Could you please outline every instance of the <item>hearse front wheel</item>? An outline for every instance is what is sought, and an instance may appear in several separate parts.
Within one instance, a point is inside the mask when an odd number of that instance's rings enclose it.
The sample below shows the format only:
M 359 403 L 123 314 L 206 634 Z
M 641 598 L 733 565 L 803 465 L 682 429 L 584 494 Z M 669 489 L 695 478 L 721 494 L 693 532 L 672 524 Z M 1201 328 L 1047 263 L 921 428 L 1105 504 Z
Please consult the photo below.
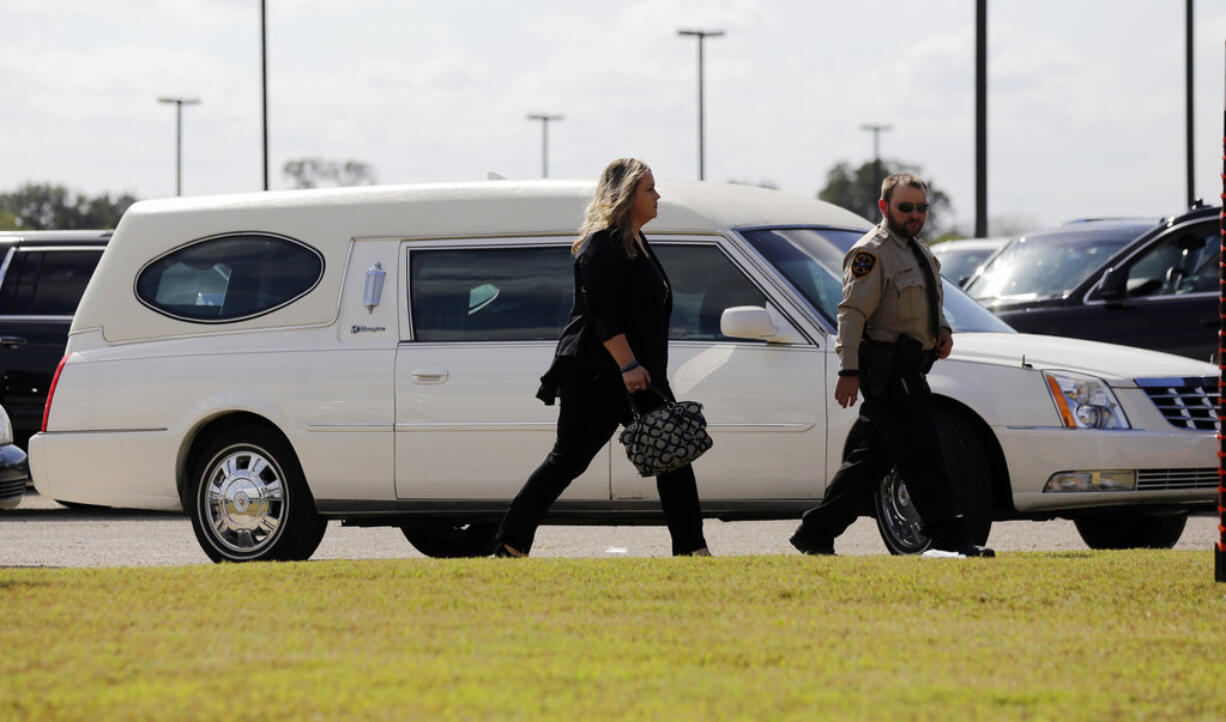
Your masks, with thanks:
M 227 432 L 214 439 L 197 458 L 190 476 L 189 512 L 196 536 L 204 551 L 214 562 L 277 561 L 305 560 L 310 557 L 322 539 L 327 523 L 317 512 L 298 460 L 287 442 L 278 434 L 265 427 L 245 426 Z

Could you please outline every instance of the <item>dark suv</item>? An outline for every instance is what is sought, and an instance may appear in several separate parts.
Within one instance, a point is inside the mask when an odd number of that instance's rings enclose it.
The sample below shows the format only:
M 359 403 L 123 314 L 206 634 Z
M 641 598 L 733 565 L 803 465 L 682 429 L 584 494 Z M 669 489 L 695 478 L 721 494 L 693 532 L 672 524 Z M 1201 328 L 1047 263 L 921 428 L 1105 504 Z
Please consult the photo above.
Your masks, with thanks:
M 1077 223 L 1021 237 L 1000 250 L 968 284 L 965 291 L 1003 320 L 1022 332 L 1073 337 L 1134 346 L 1177 354 L 1201 360 L 1213 359 L 1218 349 L 1219 208 L 1200 207 L 1147 228 L 1125 221 Z
M 66 346 L 67 333 L 80 298 L 111 235 L 111 231 L 18 231 L 0 233 L 0 403 L 7 411 L 12 422 L 15 444 L 25 449 L 29 436 L 40 429 L 45 400 L 54 372 Z

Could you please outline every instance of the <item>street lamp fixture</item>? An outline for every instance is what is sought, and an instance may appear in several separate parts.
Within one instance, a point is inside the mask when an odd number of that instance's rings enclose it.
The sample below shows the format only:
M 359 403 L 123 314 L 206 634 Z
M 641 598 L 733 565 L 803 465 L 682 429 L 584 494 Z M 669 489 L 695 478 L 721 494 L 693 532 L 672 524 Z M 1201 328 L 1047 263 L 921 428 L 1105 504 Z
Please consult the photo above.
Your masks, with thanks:
M 698 41 L 697 45 L 698 51 L 698 144 L 699 180 L 705 180 L 704 124 L 704 40 L 709 37 L 721 37 L 725 34 L 723 30 L 709 31 L 690 29 L 680 29 L 676 32 L 679 36 L 696 37 Z
M 548 125 L 551 120 L 563 120 L 564 116 L 560 114 L 553 114 L 533 113 L 527 115 L 527 119 L 532 120 L 539 120 L 542 124 L 542 178 L 548 178 Z
M 200 104 L 200 99 L 194 98 L 166 97 L 159 97 L 157 102 L 167 104 L 174 104 L 176 107 L 176 196 L 181 195 L 181 148 L 182 144 L 181 139 L 181 127 L 182 107 L 185 105 L 193 105 Z

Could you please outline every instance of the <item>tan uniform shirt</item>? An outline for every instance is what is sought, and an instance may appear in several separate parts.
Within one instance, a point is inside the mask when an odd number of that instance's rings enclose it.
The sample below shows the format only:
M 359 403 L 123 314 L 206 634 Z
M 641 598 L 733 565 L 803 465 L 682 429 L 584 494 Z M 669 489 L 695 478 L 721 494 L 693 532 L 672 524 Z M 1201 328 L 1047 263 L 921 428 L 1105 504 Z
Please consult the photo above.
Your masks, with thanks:
M 924 349 L 933 349 L 940 340 L 931 334 L 925 275 L 909 245 L 908 240 L 893 233 L 884 221 L 856 242 L 844 257 L 843 300 L 839 305 L 836 350 L 840 360 L 840 370 L 858 370 L 859 363 L 858 354 L 861 338 L 865 334 L 874 341 L 895 342 L 902 333 L 921 341 Z M 932 269 L 932 276 L 937 282 L 938 308 L 942 308 L 943 298 L 939 273 L 940 263 L 923 243 L 917 243 Z M 948 329 L 949 325 L 942 314 L 939 326 Z

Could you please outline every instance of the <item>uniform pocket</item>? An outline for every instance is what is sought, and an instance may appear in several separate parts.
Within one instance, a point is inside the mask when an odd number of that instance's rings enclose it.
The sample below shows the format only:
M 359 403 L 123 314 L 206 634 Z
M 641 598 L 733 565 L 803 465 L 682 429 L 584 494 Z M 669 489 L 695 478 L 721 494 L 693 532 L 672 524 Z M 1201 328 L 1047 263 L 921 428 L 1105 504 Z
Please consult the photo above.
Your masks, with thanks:
M 924 311 L 927 301 L 924 287 L 922 281 L 917 278 L 909 278 L 896 281 L 899 294 L 899 315 L 903 318 L 916 318 Z

